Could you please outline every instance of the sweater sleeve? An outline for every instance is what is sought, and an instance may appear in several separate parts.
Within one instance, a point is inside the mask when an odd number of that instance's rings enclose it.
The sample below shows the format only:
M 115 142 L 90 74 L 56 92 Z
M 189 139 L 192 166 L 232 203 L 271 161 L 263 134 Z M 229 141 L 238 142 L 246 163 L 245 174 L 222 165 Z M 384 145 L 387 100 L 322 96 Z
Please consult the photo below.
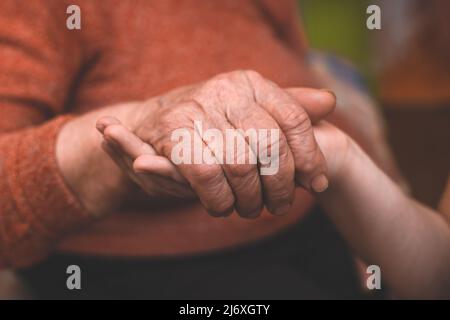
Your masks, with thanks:
M 74 81 L 82 63 L 81 43 L 76 33 L 72 33 L 65 27 L 66 9 L 63 1 L 50 0 L 46 1 L 29 1 L 1 0 L 0 5 L 0 268 L 27 266 L 39 260 L 50 251 L 52 243 L 70 229 L 82 223 L 88 217 L 84 209 L 65 183 L 57 164 L 55 153 L 56 138 L 60 129 L 72 116 L 62 115 Z

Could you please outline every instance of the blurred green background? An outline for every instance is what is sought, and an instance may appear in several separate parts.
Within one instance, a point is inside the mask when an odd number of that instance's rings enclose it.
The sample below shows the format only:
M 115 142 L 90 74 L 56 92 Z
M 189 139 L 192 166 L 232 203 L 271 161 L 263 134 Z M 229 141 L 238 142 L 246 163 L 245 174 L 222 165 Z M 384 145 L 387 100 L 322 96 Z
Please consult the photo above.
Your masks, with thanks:
M 403 4 L 414 6 L 421 5 L 420 10 L 412 15 L 406 12 L 407 23 L 404 30 L 416 30 L 410 43 L 406 41 L 398 47 L 399 53 L 396 61 L 391 63 L 388 68 L 380 63 L 383 52 L 375 49 L 378 42 L 379 50 L 392 48 L 385 31 L 398 31 L 389 29 L 387 13 L 393 19 L 401 19 L 401 16 L 395 17 L 395 13 L 399 14 L 397 0 L 386 1 L 372 0 L 298 0 L 300 12 L 307 35 L 310 47 L 332 53 L 349 60 L 356 66 L 367 82 L 370 91 L 379 103 L 385 119 L 388 132 L 388 139 L 401 170 L 409 183 L 414 197 L 432 207 L 436 207 L 443 191 L 449 174 L 450 152 L 448 145 L 450 137 L 450 120 L 449 89 L 450 77 L 448 60 L 450 62 L 448 16 L 449 0 L 433 0 L 428 1 L 416 0 L 404 1 Z M 372 4 L 380 5 L 383 31 L 366 29 L 366 21 L 369 16 L 366 12 L 367 7 Z M 426 22 L 426 41 L 418 42 L 422 29 L 418 28 L 418 21 Z
M 368 16 L 366 12 L 367 7 L 374 2 L 363 0 L 344 0 L 340 1 L 334 0 L 298 0 L 301 14 L 311 47 L 333 53 L 350 60 L 361 72 L 368 82 L 371 89 L 374 90 L 376 86 L 373 70 L 373 49 L 371 39 L 376 30 L 368 30 L 366 27 L 366 20 Z

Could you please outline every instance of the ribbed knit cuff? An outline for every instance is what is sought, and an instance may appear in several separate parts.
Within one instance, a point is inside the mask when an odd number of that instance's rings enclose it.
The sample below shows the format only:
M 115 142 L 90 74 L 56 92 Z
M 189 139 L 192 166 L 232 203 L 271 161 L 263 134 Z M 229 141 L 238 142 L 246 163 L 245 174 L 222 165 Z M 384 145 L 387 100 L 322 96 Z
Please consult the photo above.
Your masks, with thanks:
M 0 232 L 1 256 L 14 265 L 16 260 L 22 261 L 33 260 L 33 256 L 42 256 L 49 242 L 59 237 L 69 230 L 76 227 L 89 220 L 89 215 L 81 203 L 69 188 L 60 172 L 56 157 L 56 140 L 61 127 L 73 117 L 71 116 L 61 116 L 40 126 L 0 135 Z M 30 257 L 24 257 L 26 251 Z
M 88 214 L 80 202 L 66 184 L 58 166 L 56 158 L 56 140 L 61 127 L 73 117 L 71 116 L 61 116 L 41 126 L 28 129 L 8 135 L 9 145 L 4 147 L 8 148 L 8 155 L 5 160 L 2 178 L 7 178 L 11 196 L 17 209 L 17 213 L 21 215 L 23 221 L 31 228 L 45 237 L 52 238 L 88 219 Z

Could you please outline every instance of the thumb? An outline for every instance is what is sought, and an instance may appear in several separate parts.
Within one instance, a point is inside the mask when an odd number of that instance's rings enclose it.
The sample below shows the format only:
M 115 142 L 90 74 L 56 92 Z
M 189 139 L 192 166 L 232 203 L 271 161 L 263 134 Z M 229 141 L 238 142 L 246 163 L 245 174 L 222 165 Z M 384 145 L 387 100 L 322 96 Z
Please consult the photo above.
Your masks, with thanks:
M 134 160 L 133 164 L 133 168 L 136 173 L 142 173 L 153 174 L 161 176 L 172 179 L 180 183 L 185 184 L 187 183 L 186 179 L 180 174 L 176 166 L 170 162 L 167 158 L 161 156 L 149 154 L 144 154 L 139 156 Z
M 336 103 L 336 96 L 332 91 L 324 89 L 323 90 L 308 88 L 286 88 L 285 91 L 295 98 L 301 105 L 307 113 L 311 120 L 313 124 L 318 122 L 323 119 L 334 110 Z

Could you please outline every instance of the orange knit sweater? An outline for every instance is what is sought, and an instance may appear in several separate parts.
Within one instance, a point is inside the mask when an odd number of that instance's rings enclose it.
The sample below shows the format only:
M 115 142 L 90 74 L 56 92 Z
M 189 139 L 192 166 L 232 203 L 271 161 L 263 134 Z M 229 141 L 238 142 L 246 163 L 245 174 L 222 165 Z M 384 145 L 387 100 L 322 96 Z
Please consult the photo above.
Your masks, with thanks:
M 39 260 L 53 250 L 84 254 L 119 256 L 140 256 L 186 254 L 224 248 L 267 236 L 295 222 L 308 210 L 313 200 L 299 189 L 292 214 L 285 217 L 273 217 L 266 213 L 259 220 L 247 221 L 239 218 L 215 219 L 208 216 L 197 203 L 156 209 L 149 206 L 131 210 L 126 208 L 95 223 L 84 225 L 87 215 L 79 201 L 65 183 L 55 160 L 55 140 L 62 125 L 79 114 L 116 103 L 149 98 L 174 88 L 203 80 L 222 72 L 238 69 L 253 69 L 282 86 L 295 86 L 312 84 L 303 60 L 304 42 L 298 23 L 294 0 L 162 0 L 123 0 L 91 1 L 37 0 L 31 1 L 1 0 L 0 5 L 0 267 L 23 267 Z M 69 31 L 66 27 L 66 7 L 71 4 L 80 5 L 82 30 Z

